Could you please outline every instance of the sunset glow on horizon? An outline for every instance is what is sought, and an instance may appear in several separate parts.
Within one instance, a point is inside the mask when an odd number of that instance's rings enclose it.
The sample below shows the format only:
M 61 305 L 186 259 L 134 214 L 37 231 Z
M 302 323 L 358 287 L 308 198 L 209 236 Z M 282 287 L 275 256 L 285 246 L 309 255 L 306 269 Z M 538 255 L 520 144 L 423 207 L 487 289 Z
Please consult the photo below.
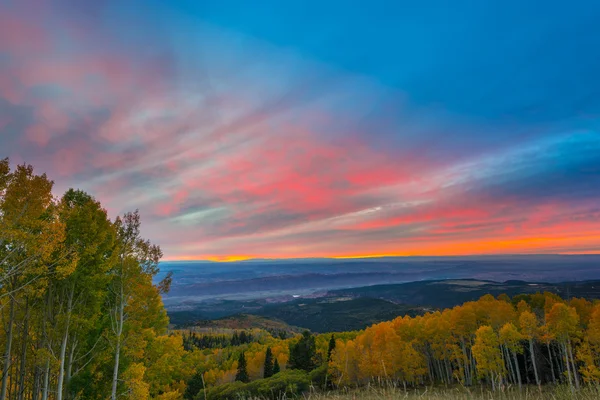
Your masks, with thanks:
M 11 164 L 29 163 L 55 181 L 56 196 L 70 187 L 82 188 L 100 200 L 112 217 L 139 208 L 145 237 L 161 245 L 167 260 L 239 261 L 259 258 L 341 258 L 507 254 L 600 254 L 600 56 L 599 3 L 588 1 L 578 7 L 508 1 L 448 5 L 440 0 L 420 3 L 373 1 L 361 7 L 341 1 L 263 2 L 259 5 L 241 1 L 106 1 L 94 2 L 22 0 L 0 2 L 0 159 L 10 156 Z

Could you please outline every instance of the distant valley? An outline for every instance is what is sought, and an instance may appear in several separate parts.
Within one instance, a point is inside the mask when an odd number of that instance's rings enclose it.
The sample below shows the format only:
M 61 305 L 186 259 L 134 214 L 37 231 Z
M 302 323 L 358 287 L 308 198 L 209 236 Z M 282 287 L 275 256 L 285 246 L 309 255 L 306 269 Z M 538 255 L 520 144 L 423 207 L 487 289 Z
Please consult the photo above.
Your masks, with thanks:
M 182 326 L 196 323 L 217 326 L 219 320 L 225 318 L 223 326 L 231 326 L 236 316 L 254 315 L 291 326 L 309 329 L 316 332 L 343 331 L 362 329 L 371 324 L 391 319 L 399 315 L 414 315 L 476 299 L 487 293 L 496 296 L 503 293 L 513 296 L 518 294 L 551 291 L 565 297 L 600 298 L 600 256 L 489 256 L 485 257 L 421 257 L 356 260 L 328 260 L 254 261 L 230 263 L 187 262 L 162 264 L 162 273 L 173 271 L 173 284 L 170 293 L 163 297 L 173 324 Z

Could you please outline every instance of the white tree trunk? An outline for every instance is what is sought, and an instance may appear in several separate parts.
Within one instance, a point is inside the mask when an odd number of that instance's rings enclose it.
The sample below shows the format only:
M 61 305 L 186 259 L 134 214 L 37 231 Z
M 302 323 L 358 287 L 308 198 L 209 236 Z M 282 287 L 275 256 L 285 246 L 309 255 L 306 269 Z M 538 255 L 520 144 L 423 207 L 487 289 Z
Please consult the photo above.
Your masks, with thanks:
M 8 383 L 9 373 L 11 366 L 11 353 L 13 334 L 13 327 L 15 308 L 15 301 L 13 296 L 11 296 L 10 305 L 10 314 L 8 324 L 8 328 L 6 341 L 3 371 L 2 384 L 0 392 L 0 400 L 6 400 Z
M 44 371 L 44 380 L 43 385 L 42 400 L 46 400 L 48 399 L 49 389 L 49 383 L 50 365 L 50 361 L 48 360 L 47 359 Z
M 67 312 L 67 319 L 64 334 L 61 343 L 60 353 L 59 360 L 60 360 L 59 373 L 57 385 L 57 400 L 63 400 L 63 390 L 65 374 L 65 362 L 67 345 L 69 334 L 71 311 L 72 313 L 72 305 L 73 291 L 71 290 L 69 294 Z
M 532 361 L 534 372 L 536 383 L 539 387 L 540 385 L 540 380 L 537 368 L 536 359 L 534 351 L 534 348 L 533 339 L 529 339 L 529 346 L 530 354 Z
M 124 321 L 124 309 L 125 301 L 122 284 L 121 283 L 120 291 L 120 295 L 118 307 L 119 307 L 117 329 L 116 335 L 115 356 L 113 375 L 111 396 L 111 400 L 116 400 L 117 398 L 118 377 L 119 373 L 119 368 L 120 356 L 121 344 Z

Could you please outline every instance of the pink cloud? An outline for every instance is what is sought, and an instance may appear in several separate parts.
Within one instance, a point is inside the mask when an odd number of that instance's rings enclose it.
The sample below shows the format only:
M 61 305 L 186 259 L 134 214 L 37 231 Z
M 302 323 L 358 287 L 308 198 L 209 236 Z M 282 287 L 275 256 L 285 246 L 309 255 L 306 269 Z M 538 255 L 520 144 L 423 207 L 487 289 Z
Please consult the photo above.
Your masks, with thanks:
M 54 167 L 57 173 L 62 177 L 71 177 L 84 170 L 89 159 L 89 155 L 94 150 L 90 148 L 89 143 L 81 139 L 76 139 L 57 150 L 53 157 Z
M 32 125 L 27 128 L 25 132 L 26 138 L 31 142 L 36 144 L 41 147 L 45 147 L 51 139 L 51 134 L 46 126 L 42 124 L 35 124 L 37 125 Z
M 37 52 L 42 51 L 48 46 L 48 35 L 37 21 L 31 19 L 31 12 L 25 12 L 26 7 L 18 8 L 3 7 L 2 11 L 0 14 L 0 52 L 5 52 L 17 57 L 23 57 L 27 56 L 32 52 Z M 38 8 L 37 13 L 42 12 Z

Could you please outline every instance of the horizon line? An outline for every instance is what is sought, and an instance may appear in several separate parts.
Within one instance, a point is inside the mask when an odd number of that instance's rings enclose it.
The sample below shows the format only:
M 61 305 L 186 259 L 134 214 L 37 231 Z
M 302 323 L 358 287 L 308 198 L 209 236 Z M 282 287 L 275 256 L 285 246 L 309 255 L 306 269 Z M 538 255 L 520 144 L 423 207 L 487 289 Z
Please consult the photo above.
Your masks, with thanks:
M 283 261 L 306 260 L 348 260 L 398 258 L 448 258 L 471 257 L 523 257 L 556 256 L 600 256 L 600 252 L 563 252 L 559 253 L 496 253 L 474 254 L 429 255 L 419 254 L 409 255 L 395 254 L 373 255 L 347 256 L 285 257 L 263 257 L 241 256 L 231 256 L 200 258 L 172 258 L 161 260 L 161 262 L 201 262 L 230 263 L 250 261 Z

